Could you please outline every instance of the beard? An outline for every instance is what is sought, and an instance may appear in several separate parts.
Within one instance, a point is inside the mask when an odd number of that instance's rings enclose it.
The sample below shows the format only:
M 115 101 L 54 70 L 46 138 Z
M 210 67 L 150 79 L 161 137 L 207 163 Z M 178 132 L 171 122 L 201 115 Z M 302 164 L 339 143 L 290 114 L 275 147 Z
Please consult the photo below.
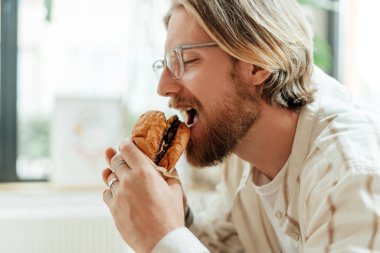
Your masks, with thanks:
M 206 111 L 202 106 L 200 102 L 195 98 L 186 99 L 182 97 L 177 97 L 173 98 L 174 103 L 182 103 L 194 105 L 198 110 L 198 115 L 199 119 L 196 126 L 200 131 L 196 134 L 191 135 L 186 151 L 186 157 L 188 162 L 195 167 L 204 167 L 213 166 L 224 161 L 227 156 L 230 155 L 251 127 L 254 125 L 260 114 L 260 107 L 256 96 L 250 87 L 237 78 L 234 72 L 232 74 L 232 84 L 230 88 L 229 93 L 224 96 L 219 103 L 214 105 Z

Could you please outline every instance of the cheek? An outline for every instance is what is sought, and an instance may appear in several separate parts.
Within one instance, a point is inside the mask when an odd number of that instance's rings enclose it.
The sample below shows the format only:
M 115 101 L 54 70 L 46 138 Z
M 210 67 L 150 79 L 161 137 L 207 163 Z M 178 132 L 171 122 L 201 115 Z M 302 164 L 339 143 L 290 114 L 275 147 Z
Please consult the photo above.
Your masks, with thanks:
M 196 98 L 202 105 L 206 109 L 213 105 L 218 104 L 227 96 L 231 95 L 232 80 L 230 76 L 224 77 L 217 72 L 215 68 L 213 70 L 211 67 L 210 72 L 208 69 L 202 70 L 197 71 L 197 73 L 191 73 L 183 79 L 186 87 Z

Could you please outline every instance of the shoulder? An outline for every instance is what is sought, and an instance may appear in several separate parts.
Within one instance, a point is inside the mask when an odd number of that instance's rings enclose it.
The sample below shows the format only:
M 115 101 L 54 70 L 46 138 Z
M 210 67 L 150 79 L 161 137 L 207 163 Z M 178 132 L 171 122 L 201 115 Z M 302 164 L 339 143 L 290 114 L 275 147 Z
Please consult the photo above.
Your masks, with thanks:
M 314 109 L 314 117 L 309 146 L 310 150 L 308 159 L 312 159 L 314 154 L 319 150 L 319 156 L 323 156 L 326 160 L 332 164 L 338 163 L 346 168 L 365 165 L 373 166 L 379 164 L 380 160 L 380 121 L 376 119 L 374 110 L 355 104 L 352 100 L 350 94 L 344 86 L 318 69 L 316 69 L 312 79 L 312 84 L 316 90 L 316 100 L 315 104 L 310 106 Z
M 364 177 L 380 174 L 380 126 L 379 121 L 369 113 L 372 110 L 365 110 L 351 101 L 350 95 L 344 87 L 335 80 L 320 72 L 313 79 L 312 83 L 316 90 L 316 100 L 310 105 L 306 106 L 303 110 L 303 115 L 308 115 L 310 128 L 310 136 L 301 136 L 309 139 L 306 153 L 299 176 L 299 180 L 302 191 L 301 195 L 308 201 L 315 200 L 315 207 L 320 204 L 321 199 L 329 195 L 334 187 L 340 186 L 344 186 L 346 182 L 350 182 L 356 177 Z M 300 120 L 305 122 L 305 118 L 301 113 Z M 318 195 L 318 198 L 314 198 L 313 195 Z

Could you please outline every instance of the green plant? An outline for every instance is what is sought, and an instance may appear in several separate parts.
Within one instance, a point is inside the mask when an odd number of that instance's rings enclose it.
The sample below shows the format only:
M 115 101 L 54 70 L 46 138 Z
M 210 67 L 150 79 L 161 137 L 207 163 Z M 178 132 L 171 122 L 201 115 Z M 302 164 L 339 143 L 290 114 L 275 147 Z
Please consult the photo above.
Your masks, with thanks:
M 316 36 L 313 38 L 314 46 L 314 50 L 313 55 L 315 64 L 325 71 L 329 72 L 331 70 L 332 64 L 332 55 L 331 48 L 328 42 L 319 38 L 320 37 Z
M 331 11 L 338 11 L 338 1 L 328 0 L 298 0 L 298 2 L 302 5 L 308 5 L 316 8 L 320 8 Z
M 328 42 L 316 34 L 313 39 L 314 49 L 313 56 L 315 64 L 328 73 L 331 69 L 332 65 L 332 54 L 331 47 Z M 328 0 L 297 0 L 301 5 L 308 6 L 314 10 L 321 9 L 327 11 L 338 11 L 338 4 L 336 1 Z
M 45 17 L 46 21 L 51 22 L 52 15 L 51 17 L 52 11 L 52 1 L 54 0 L 45 0 L 44 3 L 46 11 L 46 15 Z

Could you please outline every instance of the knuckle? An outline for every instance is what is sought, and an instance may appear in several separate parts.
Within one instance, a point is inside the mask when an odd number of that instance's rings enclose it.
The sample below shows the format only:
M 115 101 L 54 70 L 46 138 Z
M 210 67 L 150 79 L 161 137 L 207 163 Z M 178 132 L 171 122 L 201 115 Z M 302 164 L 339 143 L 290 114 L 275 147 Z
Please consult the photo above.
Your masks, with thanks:
M 115 164 L 116 163 L 121 159 L 122 159 L 121 155 L 120 154 L 116 154 L 116 155 L 112 157 L 111 162 L 111 164 Z
M 116 155 L 111 159 L 110 164 L 112 168 L 115 164 L 117 157 L 116 159 Z
M 112 168 L 114 172 L 120 167 L 126 166 L 126 163 L 124 159 L 121 154 L 118 154 L 114 156 L 111 161 L 111 168 Z
M 131 145 L 134 143 L 128 138 L 126 139 L 125 139 L 120 143 L 119 148 L 120 152 L 124 154 L 130 153 L 129 152 L 131 148 Z
M 106 203 L 108 203 L 111 198 L 112 198 L 112 194 L 109 190 L 105 190 L 103 193 L 103 201 Z

